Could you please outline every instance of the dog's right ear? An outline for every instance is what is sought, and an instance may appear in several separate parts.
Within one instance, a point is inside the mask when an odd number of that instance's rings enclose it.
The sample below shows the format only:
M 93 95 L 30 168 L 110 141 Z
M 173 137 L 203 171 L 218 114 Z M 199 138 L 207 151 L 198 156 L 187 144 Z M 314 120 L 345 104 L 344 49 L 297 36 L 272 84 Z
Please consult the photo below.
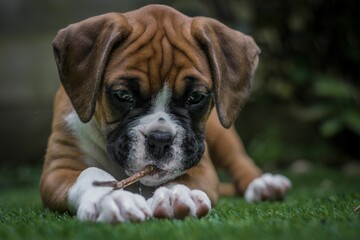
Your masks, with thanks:
M 231 29 L 219 22 L 213 19 L 201 17 L 197 17 L 193 19 L 191 27 L 191 32 L 198 44 L 207 56 L 213 80 L 214 87 L 215 105 L 221 124 L 228 129 L 235 121 L 242 107 L 245 103 L 250 93 L 252 79 L 258 63 L 258 57 L 260 50 L 252 38 L 238 31 Z
M 96 102 L 102 81 L 104 70 L 111 52 L 115 45 L 119 45 L 128 37 L 132 30 L 124 17 L 120 14 L 115 13 L 111 13 L 90 18 L 75 24 L 70 25 L 66 28 L 59 31 L 53 42 L 53 49 L 61 82 L 75 109 L 81 121 L 85 123 L 91 120 L 95 110 Z

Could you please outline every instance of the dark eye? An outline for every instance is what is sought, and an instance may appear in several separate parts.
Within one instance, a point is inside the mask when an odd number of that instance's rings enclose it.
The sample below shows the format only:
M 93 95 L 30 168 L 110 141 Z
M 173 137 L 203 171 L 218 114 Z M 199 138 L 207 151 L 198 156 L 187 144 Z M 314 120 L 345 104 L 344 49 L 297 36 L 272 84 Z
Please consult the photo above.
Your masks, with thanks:
M 114 91 L 113 94 L 115 98 L 116 99 L 120 102 L 125 102 L 123 103 L 127 102 L 130 103 L 134 102 L 134 99 L 132 95 L 129 91 L 125 90 L 117 90 L 119 91 Z
M 198 92 L 192 92 L 189 96 L 187 100 L 187 104 L 191 105 L 195 105 L 200 103 L 205 97 L 206 96 L 202 93 Z

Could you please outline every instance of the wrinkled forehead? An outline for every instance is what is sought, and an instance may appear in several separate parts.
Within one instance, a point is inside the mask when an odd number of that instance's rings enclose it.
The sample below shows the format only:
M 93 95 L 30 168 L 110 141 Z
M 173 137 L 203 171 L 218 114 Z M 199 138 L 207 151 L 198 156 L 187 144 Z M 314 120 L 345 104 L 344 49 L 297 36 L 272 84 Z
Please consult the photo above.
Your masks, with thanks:
M 171 20 L 162 22 L 155 21 L 151 23 L 150 19 L 146 24 L 139 22 L 132 22 L 133 32 L 126 41 L 113 50 L 107 65 L 105 73 L 105 83 L 110 84 L 115 83 L 125 79 L 136 79 L 139 83 L 143 95 L 153 95 L 159 92 L 165 84 L 172 92 L 177 93 L 185 91 L 186 83 L 185 79 L 190 77 L 210 88 L 212 87 L 211 78 L 208 63 L 205 55 L 197 45 L 192 37 L 190 33 L 190 24 L 186 24 L 172 25 Z

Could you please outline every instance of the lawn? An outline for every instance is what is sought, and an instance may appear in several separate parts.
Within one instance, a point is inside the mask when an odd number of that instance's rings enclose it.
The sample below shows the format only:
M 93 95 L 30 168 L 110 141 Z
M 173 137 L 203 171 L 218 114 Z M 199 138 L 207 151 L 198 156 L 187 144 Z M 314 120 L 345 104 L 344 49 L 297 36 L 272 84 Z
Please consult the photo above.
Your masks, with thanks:
M 359 239 L 360 233 L 360 212 L 354 212 L 354 208 L 360 204 L 360 176 L 347 176 L 336 170 L 331 170 L 324 168 L 318 168 L 308 173 L 299 175 L 289 172 L 284 172 L 293 180 L 293 188 L 284 202 L 269 202 L 257 204 L 249 204 L 239 198 L 223 198 L 215 209 L 207 216 L 200 220 L 188 218 L 183 221 L 177 220 L 151 220 L 141 223 L 128 223 L 115 225 L 80 222 L 68 215 L 54 213 L 47 210 L 42 207 L 38 191 L 38 180 L 40 172 L 40 168 L 23 167 L 15 170 L 0 169 L 0 239 L 49 239 L 53 240 L 60 239 L 193 239 L 314 239 Z

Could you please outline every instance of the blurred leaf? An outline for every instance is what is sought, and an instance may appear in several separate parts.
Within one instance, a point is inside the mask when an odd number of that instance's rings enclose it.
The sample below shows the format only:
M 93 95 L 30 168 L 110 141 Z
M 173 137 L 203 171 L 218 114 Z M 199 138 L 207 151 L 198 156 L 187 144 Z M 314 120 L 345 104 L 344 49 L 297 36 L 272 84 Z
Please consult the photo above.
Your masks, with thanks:
M 355 111 L 355 110 L 353 111 L 347 111 L 344 116 L 343 119 L 346 126 L 351 130 L 357 134 L 360 135 L 360 115 L 359 111 Z
M 319 104 L 314 104 L 314 105 L 307 107 L 296 107 L 292 109 L 291 108 L 292 113 L 298 117 L 300 119 L 304 121 L 316 122 L 328 117 L 334 111 L 333 106 L 329 105 Z
M 268 86 L 270 91 L 276 96 L 279 98 L 284 99 L 290 99 L 293 95 L 293 84 L 292 86 L 289 82 L 281 81 L 277 79 L 271 79 Z
M 311 80 L 311 74 L 309 70 L 309 66 L 308 66 L 300 61 L 296 61 L 296 63 L 290 64 L 288 70 L 292 80 L 291 82 L 296 85 L 299 84 L 303 84 L 309 81 L 310 78 Z
M 315 78 L 313 89 L 314 91 L 314 95 L 321 97 L 335 98 L 348 99 L 352 99 L 352 93 L 350 88 L 343 82 L 339 80 L 329 76 L 325 75 L 317 75 Z
M 336 118 L 333 118 L 326 121 L 322 124 L 320 126 L 320 130 L 321 134 L 325 137 L 331 137 L 338 133 L 342 128 L 343 126 L 341 120 L 340 120 Z

